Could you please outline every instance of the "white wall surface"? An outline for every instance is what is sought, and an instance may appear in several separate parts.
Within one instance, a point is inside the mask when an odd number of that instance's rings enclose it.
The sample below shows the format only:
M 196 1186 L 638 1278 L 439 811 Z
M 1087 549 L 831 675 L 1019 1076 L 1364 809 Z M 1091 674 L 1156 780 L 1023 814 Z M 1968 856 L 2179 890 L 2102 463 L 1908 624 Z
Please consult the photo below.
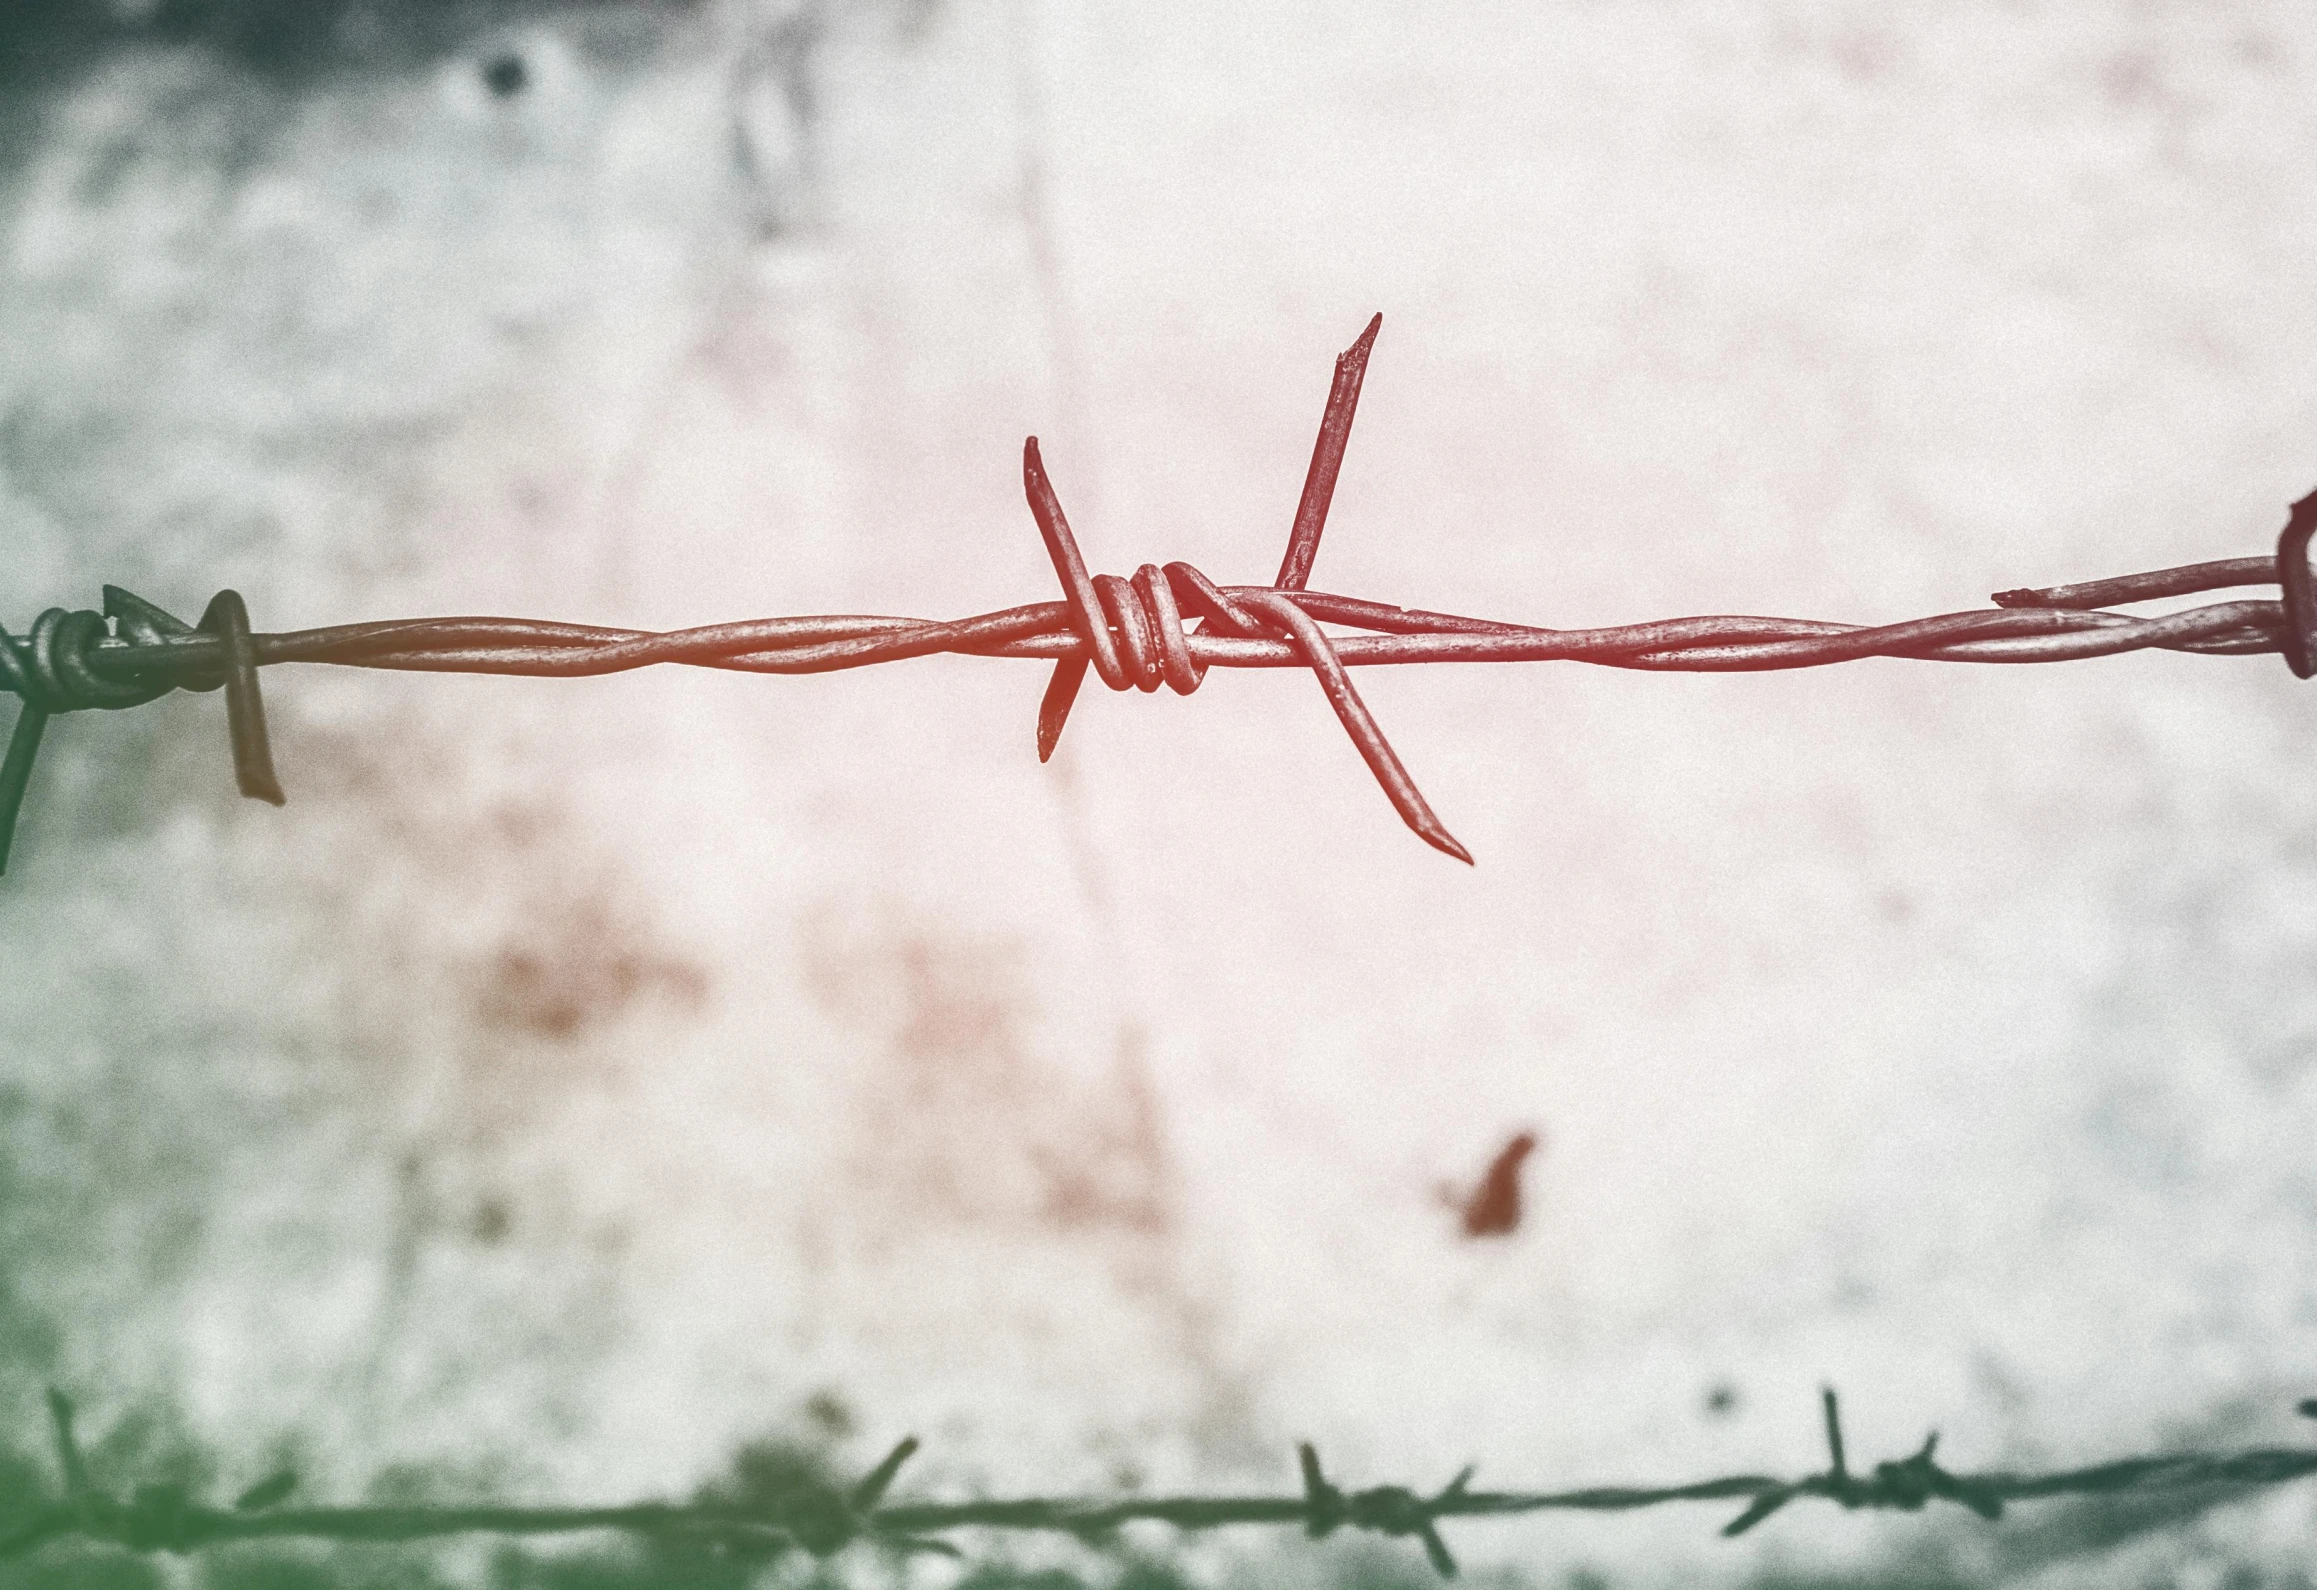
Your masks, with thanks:
M 284 810 L 234 800 L 216 697 L 57 721 L 0 896 L 0 1003 L 21 1317 L 54 1332 L 16 1380 L 26 1430 L 45 1374 L 104 1409 L 159 1395 L 237 1461 L 298 1440 L 324 1493 L 415 1463 L 540 1500 L 683 1490 L 825 1390 L 855 1409 L 859 1458 L 913 1429 L 924 1494 L 1292 1483 L 1292 1442 L 1311 1437 L 1349 1482 L 1568 1484 L 1816 1467 L 1818 1385 L 1845 1391 L 1854 1459 L 1903 1455 L 1933 1426 L 1958 1467 L 2065 1465 L 2177 1444 L 2293 1441 L 2317 1346 L 2317 698 L 2276 660 L 2145 655 L 2020 670 L 1875 661 L 1795 674 L 1673 677 L 1554 665 L 1365 671 L 1360 685 L 1474 870 L 1405 833 L 1306 676 L 1218 674 L 1196 698 L 1086 696 L 1055 765 L 1033 757 L 1039 665 L 945 658 L 805 680 L 675 671 L 558 683 L 271 670 Z M 1017 474 L 1033 430 L 1097 569 L 1185 557 L 1225 582 L 1268 577 L 1283 546 L 1334 354 L 1386 315 L 1314 584 L 1385 601 L 1570 626 L 1719 611 L 1878 622 L 1977 605 L 1989 590 L 2263 551 L 2317 468 L 2317 21 L 2292 5 L 1261 4 L 933 4 L 528 17 L 436 61 L 268 84 L 198 51 L 126 48 L 44 98 L 0 211 L 0 622 L 123 584 L 189 617 L 231 585 L 266 629 L 465 611 L 660 628 L 785 612 L 972 613 L 1054 594 Z M 1656 1585 L 1901 1562 L 1943 1541 L 1992 1578 L 2116 1582 L 2059 1531 L 1793 1511 L 1734 1545 L 1710 1509 L 1458 1528 L 1466 1561 Z M 2293 1490 L 2124 1547 L 2133 1576 L 2307 1560 L 2310 1495 Z M 1516 1237 L 1465 1244 L 1435 1197 L 1525 1124 L 1545 1134 Z M 510 49 L 530 83 L 496 100 L 480 66 Z

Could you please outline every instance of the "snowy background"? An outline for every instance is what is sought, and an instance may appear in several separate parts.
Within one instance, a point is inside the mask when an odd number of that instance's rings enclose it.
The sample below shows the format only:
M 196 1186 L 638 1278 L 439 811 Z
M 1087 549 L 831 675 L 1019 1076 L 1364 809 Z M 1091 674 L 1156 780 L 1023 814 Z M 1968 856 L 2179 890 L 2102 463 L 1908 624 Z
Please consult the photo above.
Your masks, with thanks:
M 1039 665 L 947 658 L 804 680 L 670 670 L 564 684 L 280 669 L 265 680 L 288 807 L 236 800 L 215 696 L 53 723 L 0 902 L 0 1414 L 37 1454 L 41 1385 L 75 1388 L 93 1428 L 237 1486 L 290 1455 L 309 1495 L 572 1500 L 689 1493 L 768 1438 L 854 1471 L 917 1431 L 904 1495 L 1289 1487 L 1302 1438 L 1348 1483 L 1559 1485 L 1818 1467 L 1817 1387 L 1843 1389 L 1854 1462 L 1904 1454 L 1933 1426 L 1956 1467 L 2069 1465 L 2171 1446 L 2300 1441 L 2317 1360 L 2317 699 L 2277 661 L 2146 655 L 2016 671 L 1878 661 L 1786 675 L 1656 676 L 1562 666 L 1365 671 L 1360 686 L 1475 870 L 1404 831 L 1305 674 L 1218 674 L 1194 700 L 1088 692 L 1053 766 L 1033 756 Z M 1276 567 L 1336 352 L 1386 315 L 1314 584 L 1379 600 L 1567 626 L 1720 611 L 1882 622 L 1979 604 L 1990 590 L 2264 551 L 2317 466 L 2317 16 L 2296 5 L 1643 3 L 1062 5 L 1035 0 L 728 0 L 537 7 L 164 2 L 19 8 L 0 30 L 0 622 L 124 585 L 189 618 L 231 585 L 265 630 L 450 612 L 661 628 L 786 612 L 964 614 L 1052 596 L 1017 465 L 1035 431 L 1095 568 L 1186 558 L 1228 582 Z M 2307 1488 L 2214 1508 L 2024 1510 L 2010 1522 L 1793 1510 L 1736 1544 L 1713 1508 L 1455 1527 L 1467 1568 L 1526 1585 L 2307 1583 L 2317 1526 Z M 1519 1232 L 1468 1243 L 1440 1200 L 1524 1126 L 1542 1134 Z M 1281 1534 L 1202 1542 L 1179 1572 L 1301 1584 L 1388 1570 Z M 1116 1575 L 1075 1549 L 989 1540 L 976 1554 Z M 459 1547 L 395 1559 L 467 1583 L 486 1559 Z

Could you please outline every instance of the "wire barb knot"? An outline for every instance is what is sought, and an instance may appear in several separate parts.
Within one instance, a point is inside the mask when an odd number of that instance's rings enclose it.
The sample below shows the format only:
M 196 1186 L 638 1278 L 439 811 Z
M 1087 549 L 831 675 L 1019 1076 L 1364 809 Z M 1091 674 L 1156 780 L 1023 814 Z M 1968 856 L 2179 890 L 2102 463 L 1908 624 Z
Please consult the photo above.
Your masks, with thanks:
M 0 766 L 0 873 L 4 873 L 14 829 L 48 717 L 81 710 L 116 710 L 148 703 L 177 689 L 226 692 L 229 728 L 238 787 L 244 795 L 280 806 L 285 799 L 273 768 L 257 672 L 258 662 L 244 599 L 232 589 L 216 593 L 198 625 L 189 625 L 130 592 L 110 585 L 103 589 L 104 611 L 47 609 L 21 641 L 0 627 L 0 685 L 21 698 L 19 716 Z M 98 672 L 90 660 L 108 646 L 168 647 L 195 638 L 221 644 L 223 665 L 197 664 L 120 679 Z
M 872 1471 L 845 1492 L 828 1486 L 811 1486 L 789 1493 L 777 1504 L 775 1526 L 813 1556 L 825 1559 L 839 1552 L 856 1540 L 867 1539 L 905 1554 L 928 1553 L 955 1557 L 958 1550 L 946 1542 L 879 1527 L 875 1513 L 902 1466 L 921 1446 L 917 1437 L 903 1438 Z
M 1047 474 L 1035 435 L 1024 440 L 1024 490 L 1062 588 L 1071 631 L 1081 644 L 1079 654 L 1058 659 L 1040 707 L 1037 741 L 1041 762 L 1052 756 L 1089 665 L 1110 690 L 1155 692 L 1163 682 L 1184 696 L 1198 689 L 1206 669 L 1190 648 L 1182 610 L 1191 609 L 1202 623 L 1201 635 L 1287 642 L 1308 662 L 1349 736 L 1407 825 L 1433 847 L 1470 865 L 1472 857 L 1432 812 L 1352 684 L 1335 644 L 1290 594 L 1303 592 L 1321 538 L 1370 351 L 1381 324 L 1379 312 L 1349 350 L 1341 354 L 1285 557 L 1272 587 L 1224 591 L 1187 562 L 1142 566 L 1132 579 L 1090 574 Z
M 1344 1524 L 1392 1537 L 1414 1537 L 1420 1541 L 1432 1566 L 1443 1578 L 1456 1578 L 1459 1568 L 1437 1529 L 1436 1521 L 1444 1509 L 1453 1511 L 1464 1499 L 1475 1468 L 1469 1465 L 1439 1492 L 1428 1498 L 1400 1485 L 1382 1485 L 1347 1494 L 1326 1479 L 1313 1445 L 1303 1443 L 1298 1452 L 1304 1489 L 1305 1531 L 1310 1538 L 1322 1539 Z
M 1928 1435 L 1922 1447 L 1907 1459 L 1877 1463 L 1871 1483 L 1879 1499 L 1862 1505 L 1875 1505 L 1910 1511 L 1918 1510 L 1932 1499 L 1945 1499 L 1964 1505 L 1990 1522 L 2001 1519 L 2004 1504 L 1999 1494 L 1943 1469 L 1934 1458 L 1938 1437 L 1935 1432 Z
M 31 1550 L 48 1540 L 70 1535 L 113 1543 L 139 1553 L 162 1551 L 184 1554 L 207 1542 L 207 1534 L 200 1526 L 200 1514 L 181 1485 L 140 1484 L 125 1501 L 94 1486 L 76 1433 L 74 1404 L 62 1391 L 51 1388 L 45 1396 L 51 1424 L 51 1437 L 63 1485 L 63 1497 L 58 1503 L 39 1509 L 11 1535 L 0 1541 L 0 1558 Z
M 1915 1453 L 1904 1459 L 1879 1462 L 1869 1476 L 1854 1475 L 1847 1466 L 1836 1392 L 1822 1389 L 1822 1406 L 1829 1452 L 1828 1469 L 1793 1483 L 1765 1488 L 1721 1533 L 1733 1537 L 1746 1533 L 1798 1496 L 1816 1495 L 1832 1500 L 1847 1510 L 1874 1509 L 1918 1511 L 1933 1499 L 1950 1500 L 1965 1506 L 1989 1521 L 2001 1519 L 2004 1501 L 1992 1486 L 1944 1470 L 1935 1459 L 1938 1436 L 1933 1431 Z
M 139 1485 L 133 1492 L 129 1503 L 119 1516 L 119 1540 L 131 1550 L 141 1552 L 164 1551 L 179 1554 L 189 1553 L 199 1542 L 190 1497 L 183 1487 L 175 1485 Z

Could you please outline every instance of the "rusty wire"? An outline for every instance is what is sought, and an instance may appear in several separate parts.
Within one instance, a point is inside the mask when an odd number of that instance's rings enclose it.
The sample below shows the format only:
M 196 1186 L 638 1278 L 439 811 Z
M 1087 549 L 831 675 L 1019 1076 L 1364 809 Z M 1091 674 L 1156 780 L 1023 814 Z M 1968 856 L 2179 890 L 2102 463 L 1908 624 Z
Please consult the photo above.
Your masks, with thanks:
M 971 1528 L 1064 1533 L 1101 1548 L 1125 1525 L 1147 1522 L 1193 1531 L 1236 1525 L 1298 1525 L 1315 1541 L 1343 1527 L 1416 1540 L 1439 1575 L 1453 1578 L 1459 1569 L 1438 1528 L 1442 1520 L 1567 1511 L 1628 1511 L 1671 1503 L 1744 1500 L 1746 1506 L 1720 1530 L 1725 1537 L 1744 1534 L 1796 1499 L 1818 1498 L 1851 1510 L 1920 1510 L 1933 1501 L 1953 1502 L 1992 1522 L 2013 1502 L 2073 1496 L 2256 1489 L 2317 1474 L 2317 1449 L 2279 1448 L 2140 1456 L 2064 1471 L 1953 1473 L 1938 1464 L 1935 1433 L 1910 1455 L 1858 1474 L 1848 1467 L 1836 1393 L 1821 1393 L 1829 1464 L 1796 1480 L 1739 1474 L 1667 1487 L 1605 1486 L 1549 1492 L 1473 1491 L 1471 1466 L 1429 1494 L 1389 1483 L 1347 1492 L 1327 1477 L 1311 1444 L 1300 1445 L 1301 1492 L 1290 1496 L 1182 1496 L 1097 1500 L 1067 1497 L 888 1503 L 885 1495 L 919 1442 L 905 1438 L 867 1475 L 850 1487 L 812 1484 L 770 1500 L 582 1506 L 282 1506 L 298 1484 L 293 1472 L 276 1473 L 225 1508 L 196 1502 L 182 1487 L 143 1485 L 122 1496 L 96 1486 L 75 1436 L 73 1404 L 59 1391 L 48 1392 L 53 1442 L 64 1485 L 62 1498 L 32 1507 L 0 1540 L 0 1561 L 73 1541 L 178 1555 L 233 1542 L 292 1538 L 375 1544 L 474 1534 L 529 1537 L 612 1530 L 650 1541 L 830 1556 L 857 1542 L 900 1554 L 963 1555 L 940 1535 Z M 2317 1417 L 2314 1399 L 2298 1405 L 2302 1415 Z
M 938 654 L 1045 659 L 1055 664 L 1038 715 L 1038 754 L 1050 757 L 1089 668 L 1111 689 L 1195 691 L 1209 668 L 1308 667 L 1400 816 L 1431 845 L 1465 862 L 1472 859 L 1433 813 L 1351 683 L 1350 666 L 1565 660 L 1642 670 L 1730 671 L 1802 668 L 1874 657 L 1977 663 L 2053 662 L 2150 649 L 2229 655 L 2281 652 L 2298 678 L 2317 672 L 2317 603 L 2307 551 L 2317 524 L 2317 491 L 2294 504 L 2274 557 L 2245 557 L 2071 585 L 1997 592 L 1993 607 L 1875 626 L 1752 616 L 1698 616 L 1596 629 L 1558 630 L 1407 608 L 1307 589 L 1380 315 L 1339 359 L 1284 561 L 1270 586 L 1218 586 L 1188 563 L 1144 564 L 1131 579 L 1089 573 L 1032 436 L 1024 444 L 1024 487 L 1064 597 L 949 621 L 855 614 L 767 618 L 662 633 L 522 619 L 456 616 L 253 635 L 239 595 L 220 591 L 196 626 L 108 585 L 102 612 L 46 610 L 22 639 L 0 630 L 0 685 L 24 702 L 0 772 L 0 871 L 47 717 L 65 711 L 133 707 L 177 689 L 225 689 L 238 785 L 244 794 L 279 804 L 256 670 L 292 661 L 402 670 L 577 677 L 670 663 L 763 673 L 822 673 Z M 2106 606 L 2275 582 L 2283 601 L 2236 600 L 2145 618 L 2105 611 Z M 1369 632 L 1332 635 L 1323 623 Z

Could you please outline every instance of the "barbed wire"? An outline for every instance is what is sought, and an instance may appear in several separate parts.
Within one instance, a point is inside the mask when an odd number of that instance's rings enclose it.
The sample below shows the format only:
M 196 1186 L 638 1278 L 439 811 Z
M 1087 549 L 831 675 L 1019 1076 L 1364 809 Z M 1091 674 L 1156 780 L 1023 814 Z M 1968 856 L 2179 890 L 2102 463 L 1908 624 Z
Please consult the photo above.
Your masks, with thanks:
M 1209 668 L 1309 667 L 1396 811 L 1430 845 L 1469 864 L 1471 857 L 1431 810 L 1350 681 L 1351 666 L 1565 660 L 1649 671 L 1740 671 L 1813 667 L 1874 657 L 1994 664 L 2056 662 L 2151 649 L 2229 656 L 2281 652 L 2298 678 L 2317 672 L 2317 604 L 2307 550 L 2317 527 L 2317 491 L 2293 505 L 2275 556 L 2230 559 L 2083 583 L 1995 593 L 1996 606 L 1877 626 L 1737 615 L 1687 617 L 1604 628 L 1559 630 L 1409 608 L 1307 589 L 1381 314 L 1339 359 L 1283 563 L 1270 586 L 1219 586 L 1188 563 L 1143 564 L 1132 578 L 1090 574 L 1032 436 L 1024 442 L 1024 488 L 1064 597 L 950 621 L 859 614 L 780 617 L 657 632 L 512 618 L 458 617 L 365 623 L 283 633 L 252 633 L 241 596 L 219 591 L 195 626 L 118 587 L 104 587 L 102 612 L 48 609 L 22 638 L 0 629 L 0 685 L 23 702 L 0 772 L 0 872 L 48 717 L 64 712 L 139 706 L 177 689 L 225 691 L 237 784 L 244 795 L 280 804 L 257 675 L 262 666 L 322 662 L 374 669 L 578 677 L 670 664 L 778 674 L 830 672 L 937 654 L 1046 659 L 1054 664 L 1037 719 L 1038 755 L 1050 758 L 1089 669 L 1111 690 L 1195 692 Z M 2284 600 L 2235 600 L 2144 619 L 2104 610 L 2110 606 L 2275 582 Z M 1369 633 L 1332 635 L 1323 623 Z
M 48 1394 L 52 1440 L 63 1483 L 62 1499 L 39 1505 L 0 1538 L 0 1561 L 73 1541 L 179 1555 L 229 1543 L 296 1538 L 351 1543 L 395 1543 L 473 1533 L 517 1537 L 612 1531 L 656 1541 L 832 1556 L 856 1542 L 900 1554 L 964 1555 L 944 1534 L 970 1529 L 1058 1532 L 1100 1548 L 1131 1523 L 1159 1523 L 1190 1532 L 1237 1525 L 1297 1525 L 1314 1541 L 1346 1528 L 1416 1541 L 1441 1577 L 1456 1577 L 1459 1567 L 1438 1529 L 1443 1520 L 1526 1515 L 1548 1511 L 1619 1512 L 1684 1502 L 1745 1501 L 1720 1534 L 1742 1536 L 1795 1500 L 1816 1498 L 1853 1510 L 1919 1511 L 1935 1500 L 1955 1503 L 1991 1522 L 2002 1518 L 2009 1503 L 2061 1497 L 2263 1488 L 2317 1474 L 2317 1450 L 2290 1448 L 2146 1455 L 2061 1471 L 1953 1473 L 1938 1464 L 1936 1432 L 1907 1458 L 1880 1462 L 1863 1474 L 1849 1469 L 1835 1391 L 1821 1392 L 1828 1465 L 1799 1479 L 1735 1475 L 1670 1486 L 1602 1486 L 1550 1492 L 1474 1491 L 1472 1466 L 1430 1494 L 1390 1483 L 1347 1492 L 1327 1477 L 1311 1444 L 1298 1447 L 1302 1490 L 1289 1496 L 1181 1496 L 1095 1500 L 1065 1497 L 888 1503 L 886 1493 L 920 1442 L 906 1438 L 850 1487 L 816 1482 L 766 1500 L 583 1506 L 283 1506 L 298 1484 L 294 1471 L 276 1472 L 225 1508 L 197 1503 L 181 1485 L 139 1485 L 124 1496 L 97 1487 L 76 1438 L 74 1404 L 54 1388 Z M 2303 1416 L 2317 1417 L 2315 1398 L 2297 1405 Z

